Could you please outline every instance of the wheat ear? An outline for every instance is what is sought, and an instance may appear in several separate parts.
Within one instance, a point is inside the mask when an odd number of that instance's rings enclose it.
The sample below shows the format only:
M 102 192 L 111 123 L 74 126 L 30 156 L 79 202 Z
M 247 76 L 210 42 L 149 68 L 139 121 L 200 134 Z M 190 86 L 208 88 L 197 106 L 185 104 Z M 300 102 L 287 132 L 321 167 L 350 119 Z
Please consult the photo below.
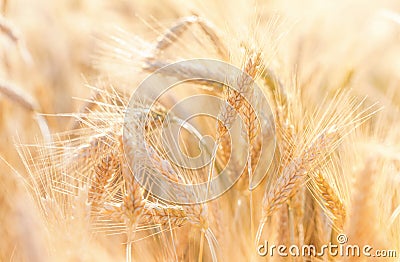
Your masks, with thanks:
M 91 204 L 92 211 L 99 211 L 103 206 L 104 195 L 107 189 L 107 186 L 114 176 L 118 176 L 118 175 L 121 171 L 121 167 L 119 158 L 114 152 L 109 154 L 108 154 L 101 159 L 99 163 L 95 167 L 95 176 L 93 181 L 89 190 L 88 197 L 89 201 Z
M 341 230 L 342 232 L 346 216 L 346 211 L 345 207 L 343 203 L 326 180 L 324 178 L 321 173 L 317 172 L 313 180 L 318 191 L 323 201 L 323 207 L 327 209 L 332 215 L 332 219 L 334 224 L 340 232 Z
M 183 208 L 177 205 L 163 205 L 158 203 L 146 202 L 144 207 L 144 211 L 140 220 L 140 223 L 149 224 L 158 224 L 164 227 L 173 227 L 182 226 L 188 219 L 186 213 Z
M 315 164 L 318 158 L 328 145 L 331 145 L 334 138 L 337 134 L 335 129 L 324 131 L 302 154 L 293 160 L 283 169 L 282 173 L 277 182 L 265 196 L 263 202 L 263 208 L 262 223 L 264 223 L 268 217 L 284 203 L 294 195 L 301 184 L 304 183 L 304 178 Z

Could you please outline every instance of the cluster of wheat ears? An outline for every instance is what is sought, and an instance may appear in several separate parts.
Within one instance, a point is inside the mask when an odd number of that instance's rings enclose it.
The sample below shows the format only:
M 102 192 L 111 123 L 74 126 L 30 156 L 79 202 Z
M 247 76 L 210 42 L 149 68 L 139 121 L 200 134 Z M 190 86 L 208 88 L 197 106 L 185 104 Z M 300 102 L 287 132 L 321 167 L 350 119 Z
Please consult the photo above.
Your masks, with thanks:
M 77 18 L 77 25 L 68 27 L 69 33 L 46 34 L 77 42 L 69 49 L 53 45 L 51 39 L 43 40 L 49 61 L 37 42 L 30 45 L 30 40 L 43 37 L 36 32 L 46 33 L 44 29 L 31 30 L 17 14 L 21 6 L 4 1 L 0 24 L 1 39 L 5 45 L 0 75 L 0 132 L 4 138 L 10 137 L 15 126 L 20 127 L 19 138 L 1 140 L 0 225 L 0 261 L 288 261 L 360 260 L 377 258 L 335 256 L 331 254 L 284 257 L 277 255 L 260 256 L 258 247 L 266 241 L 271 245 L 314 245 L 318 250 L 327 243 L 338 244 L 338 235 L 345 234 L 348 244 L 369 245 L 375 250 L 397 250 L 400 257 L 400 128 L 399 121 L 400 47 L 400 7 L 394 0 L 381 5 L 374 3 L 321 3 L 309 1 L 309 8 L 294 1 L 258 3 L 196 3 L 164 2 L 161 11 L 151 3 L 120 1 L 108 4 L 115 9 L 113 15 L 93 7 L 99 5 L 93 1 L 56 4 L 44 0 L 39 2 L 50 5 L 56 13 L 48 16 L 73 23 Z M 130 103 L 131 95 L 142 80 L 168 64 L 192 58 L 217 59 L 234 65 L 244 73 L 236 79 L 237 90 L 220 83 L 198 79 L 171 89 L 158 101 L 142 101 Z M 241 175 L 232 188 L 213 200 L 196 203 L 196 192 L 174 191 L 175 203 L 161 199 L 136 180 L 135 174 L 146 173 L 157 179 L 147 183 L 156 183 L 158 177 L 179 184 L 189 185 L 209 181 L 224 169 L 227 176 Z M 176 147 L 187 156 L 200 155 L 199 140 L 205 134 L 214 138 L 215 150 L 208 164 L 194 170 L 180 165 L 170 158 L 171 148 L 166 147 L 162 137 L 166 127 L 184 124 Z M 186 123 L 179 111 L 188 108 L 172 108 L 177 101 L 197 94 L 214 96 L 225 102 L 216 108 L 219 121 L 205 117 Z M 165 77 L 180 79 L 202 76 L 210 78 L 220 73 L 195 64 L 162 71 Z M 82 86 L 81 72 L 86 79 L 86 87 L 71 87 L 71 94 L 81 94 L 71 114 L 47 101 L 53 97 L 60 103 L 69 99 L 59 81 Z M 104 13 L 121 24 L 98 28 L 93 35 L 72 28 L 81 28 Z M 57 72 L 57 64 L 74 59 L 57 53 L 65 50 L 82 59 L 70 63 L 63 73 Z M 238 118 L 242 119 L 240 139 L 233 140 L 229 130 Z M 128 123 L 134 130 L 130 137 L 123 133 L 128 106 L 131 114 Z M 150 14 L 132 17 L 128 10 L 137 8 Z M 265 177 L 257 188 L 251 185 L 254 177 Z M 267 173 L 258 174 L 258 165 L 269 165 Z M 268 104 L 263 102 L 254 84 L 262 90 Z M 242 147 L 248 142 L 248 151 L 244 161 Z M 131 19 L 146 30 L 128 25 Z M 16 145 L 16 153 L 11 153 L 11 144 Z

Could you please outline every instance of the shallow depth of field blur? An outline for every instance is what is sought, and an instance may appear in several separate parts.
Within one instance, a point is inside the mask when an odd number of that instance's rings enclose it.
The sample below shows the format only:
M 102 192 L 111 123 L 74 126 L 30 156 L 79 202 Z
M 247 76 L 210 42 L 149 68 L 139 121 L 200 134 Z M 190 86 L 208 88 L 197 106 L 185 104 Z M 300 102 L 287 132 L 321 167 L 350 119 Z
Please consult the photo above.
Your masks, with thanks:
M 332 240 L 340 233 L 346 234 L 348 242 L 384 250 L 397 250 L 397 260 L 400 255 L 400 3 L 396 0 L 348 1 L 287 0 L 247 1 L 219 1 L 59 0 L 0 0 L 0 84 L 16 90 L 36 107 L 32 111 L 12 94 L 0 91 L 0 261 L 214 261 L 279 261 L 287 258 L 257 255 L 257 245 L 266 241 L 277 244 L 313 244 L 320 246 Z M 284 91 L 273 90 L 258 72 L 257 79 L 270 100 L 274 114 L 283 113 L 285 118 L 277 128 L 277 147 L 280 152 L 262 184 L 250 194 L 243 180 L 217 200 L 206 203 L 210 219 L 207 223 L 215 239 L 204 239 L 203 224 L 198 227 L 189 217 L 184 217 L 185 223 L 174 227 L 170 221 L 162 226 L 138 224 L 133 242 L 120 224 L 99 225 L 105 221 L 85 223 L 79 219 L 87 216 L 68 212 L 82 209 L 68 199 L 59 214 L 53 210 L 47 211 L 60 203 L 45 207 L 40 199 L 52 196 L 36 195 L 44 192 L 35 188 L 33 181 L 47 177 L 50 165 L 70 172 L 60 156 L 41 164 L 40 152 L 24 149 L 24 145 L 45 145 L 47 139 L 40 128 L 38 118 L 44 118 L 54 139 L 63 133 L 90 136 L 90 132 L 73 132 L 77 120 L 67 114 L 85 112 L 85 105 L 93 97 L 95 88 L 111 88 L 125 94 L 127 98 L 150 72 L 141 69 L 141 52 L 147 43 L 153 43 L 180 19 L 193 14 L 213 24 L 229 54 L 225 60 L 241 68 L 246 59 L 244 49 L 260 53 L 264 69 L 270 70 L 279 81 Z M 298 159 L 317 140 L 319 134 L 333 127 L 339 130 L 341 137 L 315 156 L 327 155 L 307 167 L 304 174 L 287 195 L 281 192 L 273 207 L 269 207 L 274 185 L 278 185 L 286 162 Z M 214 44 L 198 25 L 192 24 L 165 50 L 153 59 L 172 62 L 192 58 L 221 59 Z M 320 260 L 363 261 L 368 258 L 321 256 L 294 257 L 292 261 L 316 261 Z M 332 188 L 333 204 L 318 190 L 314 175 L 323 177 Z M 99 131 L 112 121 L 112 112 L 100 121 Z M 294 138 L 287 139 L 284 123 L 293 128 Z M 339 203 L 346 215 L 339 218 L 333 205 Z M 295 149 L 288 149 L 295 157 L 286 156 L 284 144 Z M 276 92 L 285 97 L 286 108 L 276 96 Z M 149 207 L 157 201 L 149 196 L 146 200 Z M 121 47 L 117 56 L 111 53 Z M 261 235 L 256 244 L 256 232 Z

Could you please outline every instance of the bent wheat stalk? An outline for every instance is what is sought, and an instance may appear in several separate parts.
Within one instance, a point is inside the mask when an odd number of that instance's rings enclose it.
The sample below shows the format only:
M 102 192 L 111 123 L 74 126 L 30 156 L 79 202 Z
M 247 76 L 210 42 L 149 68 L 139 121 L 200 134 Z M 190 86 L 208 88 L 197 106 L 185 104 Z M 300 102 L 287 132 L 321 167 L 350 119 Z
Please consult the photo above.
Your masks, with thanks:
M 153 53 L 156 57 L 158 53 L 166 49 L 171 45 L 178 40 L 185 31 L 187 31 L 190 25 L 198 24 L 202 30 L 212 42 L 218 53 L 225 61 L 228 57 L 228 53 L 226 48 L 220 38 L 216 32 L 217 31 L 215 27 L 211 22 L 196 15 L 185 17 L 180 19 L 162 35 L 160 36 L 155 45 Z
M 27 111 L 34 114 L 38 126 L 41 132 L 44 139 L 50 144 L 51 138 L 50 131 L 46 119 L 39 113 L 40 109 L 38 104 L 33 97 L 26 93 L 22 89 L 15 85 L 4 82 L 0 82 L 0 93 L 7 97 L 10 100 L 17 104 L 23 108 Z
M 27 48 L 26 47 L 24 40 L 22 38 L 20 33 L 15 26 L 10 23 L 6 18 L 1 15 L 0 16 L 0 31 L 10 39 L 16 46 L 24 62 L 31 66 L 32 62 L 32 57 Z M 8 2 L 4 2 L 3 8 L 6 8 Z

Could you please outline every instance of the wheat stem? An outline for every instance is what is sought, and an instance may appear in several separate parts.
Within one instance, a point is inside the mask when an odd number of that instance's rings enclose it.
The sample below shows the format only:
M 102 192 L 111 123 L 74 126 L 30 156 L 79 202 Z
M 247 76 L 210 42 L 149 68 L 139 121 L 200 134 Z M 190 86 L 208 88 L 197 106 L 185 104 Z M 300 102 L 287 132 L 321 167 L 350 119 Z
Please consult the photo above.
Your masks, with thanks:
M 205 233 L 204 230 L 201 230 L 200 244 L 199 249 L 199 253 L 198 262 L 202 262 L 203 260 L 204 244 Z

